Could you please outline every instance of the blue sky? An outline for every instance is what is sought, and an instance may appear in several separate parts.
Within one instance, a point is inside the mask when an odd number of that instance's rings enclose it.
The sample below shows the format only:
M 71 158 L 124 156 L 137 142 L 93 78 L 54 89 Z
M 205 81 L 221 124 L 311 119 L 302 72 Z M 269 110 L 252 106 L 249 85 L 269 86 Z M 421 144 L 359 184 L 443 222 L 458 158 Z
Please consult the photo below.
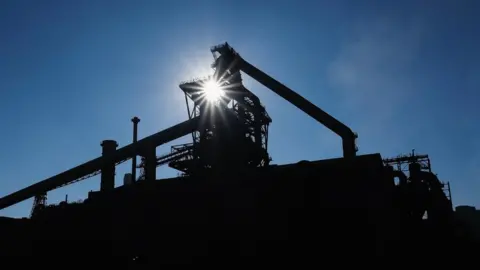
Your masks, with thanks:
M 131 117 L 140 116 L 139 136 L 143 137 L 187 119 L 183 95 L 177 85 L 180 81 L 208 73 L 212 58 L 208 47 L 227 41 L 248 61 L 273 76 L 359 132 L 359 154 L 380 153 L 386 158 L 415 150 L 430 155 L 433 168 L 442 180 L 451 182 L 454 204 L 480 205 L 479 191 L 480 159 L 479 93 L 480 81 L 480 21 L 476 16 L 480 10 L 479 1 L 226 1 L 0 1 L 0 113 L 3 117 L 0 145 L 0 196 L 6 195 L 96 157 L 101 154 L 100 141 L 113 138 L 122 146 L 131 142 Z M 260 97 L 273 119 L 270 131 L 269 150 L 276 164 L 341 156 L 341 140 L 328 130 L 251 79 L 245 78 L 245 85 Z M 71 201 L 85 198 L 89 190 L 98 190 L 99 182 L 97 177 L 50 193 L 48 202 L 57 203 L 68 194 Z M 32 204 L 30 200 L 1 211 L 0 216 L 28 216 Z M 130 163 L 118 168 L 117 184 L 122 183 L 122 175 L 129 170 Z M 176 172 L 162 166 L 158 171 L 159 176 L 173 176 Z M 168 153 L 169 145 L 159 147 L 158 153 Z M 187 136 L 173 144 L 189 141 Z

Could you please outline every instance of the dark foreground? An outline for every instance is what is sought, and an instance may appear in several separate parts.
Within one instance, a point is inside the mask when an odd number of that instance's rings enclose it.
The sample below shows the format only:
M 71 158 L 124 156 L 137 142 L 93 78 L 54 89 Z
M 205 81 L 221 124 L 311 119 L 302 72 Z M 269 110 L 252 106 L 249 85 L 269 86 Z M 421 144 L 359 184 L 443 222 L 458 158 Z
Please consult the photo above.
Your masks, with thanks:
M 130 186 L 122 186 L 110 193 L 94 194 L 82 204 L 66 204 L 48 208 L 32 219 L 0 219 L 1 255 L 40 256 L 54 265 L 56 259 L 61 266 L 67 258 L 78 259 L 82 262 L 106 259 L 116 256 L 116 261 L 125 259 L 130 265 L 168 263 L 226 262 L 234 263 L 246 260 L 262 261 L 271 264 L 293 263 L 318 265 L 320 260 L 342 258 L 346 256 L 363 257 L 386 256 L 396 257 L 405 252 L 411 255 L 417 255 L 473 252 L 475 246 L 455 236 L 453 223 L 449 226 L 413 222 L 400 217 L 401 207 L 393 181 L 386 176 L 380 154 L 358 156 L 353 160 L 336 159 L 313 162 L 303 162 L 236 174 L 177 178 L 151 182 L 141 181 Z

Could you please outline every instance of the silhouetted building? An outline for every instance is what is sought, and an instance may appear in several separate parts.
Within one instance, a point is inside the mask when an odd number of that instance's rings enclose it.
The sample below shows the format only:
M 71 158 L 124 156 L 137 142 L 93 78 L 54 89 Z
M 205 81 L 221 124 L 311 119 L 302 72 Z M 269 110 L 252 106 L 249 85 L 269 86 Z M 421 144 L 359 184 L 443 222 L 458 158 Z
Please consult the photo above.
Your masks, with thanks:
M 26 220 L 0 219 L 0 254 L 38 256 L 47 259 L 69 256 L 72 261 L 91 259 L 98 262 L 96 255 L 144 261 L 156 266 L 160 263 L 198 262 L 200 257 L 231 263 L 250 258 L 284 266 L 285 262 L 300 263 L 324 263 L 324 258 L 348 255 L 362 256 L 403 254 L 406 243 L 410 254 L 438 254 L 453 246 L 448 244 L 438 245 L 438 239 L 454 240 L 453 213 L 449 189 L 445 194 L 445 186 L 430 169 L 428 155 L 414 155 L 383 160 L 380 154 L 357 155 L 356 134 L 349 127 L 246 61 L 226 43 L 211 48 L 215 73 L 212 77 L 185 82 L 179 85 L 185 95 L 189 120 L 138 140 L 137 131 L 138 118 L 131 119 L 134 124 L 133 143 L 119 148 L 115 140 L 102 141 L 102 156 L 1 198 L 0 210 L 33 197 L 35 201 L 31 218 Z M 273 166 L 268 151 L 268 127 L 272 121 L 258 97 L 243 86 L 241 72 L 245 73 L 295 106 L 342 138 L 343 157 Z M 47 192 L 100 174 L 100 191 L 91 191 L 85 201 L 70 203 L 66 201 L 56 205 L 46 205 Z M 478 224 L 478 211 L 470 208 L 457 208 L 459 220 L 464 220 L 465 236 Z M 156 169 L 164 164 L 181 171 L 181 177 L 157 181 Z M 116 166 L 132 159 L 132 173 L 125 174 L 123 185 L 115 188 Z M 192 136 L 192 143 L 171 146 L 171 153 L 156 156 L 157 147 L 188 135 Z M 216 100 L 208 100 L 207 89 L 210 82 L 226 91 Z M 141 156 L 141 165 L 136 165 L 136 156 Z M 285 142 L 285 149 L 291 148 L 290 142 Z M 136 169 L 140 169 L 140 177 L 136 177 Z M 86 250 L 85 241 L 92 241 Z M 408 175 L 403 167 L 408 164 Z M 65 245 L 66 241 L 78 243 Z
M 476 240 L 480 240 L 480 210 L 478 210 L 473 206 L 468 206 L 465 205 L 461 206 L 457 206 L 455 209 L 455 216 L 457 221 L 463 229 L 463 233 L 472 238 Z

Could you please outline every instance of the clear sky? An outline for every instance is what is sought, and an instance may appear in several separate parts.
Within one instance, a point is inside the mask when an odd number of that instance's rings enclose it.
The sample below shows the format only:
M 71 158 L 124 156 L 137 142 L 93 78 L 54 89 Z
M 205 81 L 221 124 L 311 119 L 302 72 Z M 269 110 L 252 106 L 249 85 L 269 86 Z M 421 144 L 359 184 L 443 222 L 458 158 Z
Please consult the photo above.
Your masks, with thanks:
M 480 52 L 480 1 L 440 1 L 279 1 L 179 1 L 0 1 L 0 113 L 3 117 L 0 139 L 0 197 L 8 194 L 99 156 L 101 152 L 100 142 L 105 139 L 116 139 L 121 147 L 131 142 L 133 116 L 140 116 L 139 134 L 141 138 L 187 119 L 184 97 L 177 85 L 180 81 L 208 73 L 211 61 L 210 46 L 227 41 L 248 61 L 290 87 L 348 125 L 359 134 L 359 154 L 381 153 L 384 158 L 415 151 L 430 155 L 433 168 L 441 180 L 451 181 L 454 204 L 480 205 L 480 124 Z M 251 79 L 245 78 L 245 85 L 259 96 L 273 119 L 270 131 L 269 150 L 276 164 L 341 156 L 341 140 L 328 130 Z M 71 201 L 86 198 L 88 190 L 98 190 L 99 182 L 97 177 L 50 193 L 48 202 L 57 203 L 68 194 Z M 31 200 L 0 211 L 0 215 L 28 216 L 32 204 Z M 131 167 L 129 163 L 118 168 L 116 184 L 122 183 L 123 175 Z M 177 172 L 162 166 L 158 171 L 159 176 L 173 176 Z M 159 147 L 158 153 L 168 153 L 169 145 Z M 188 142 L 188 137 L 173 143 Z

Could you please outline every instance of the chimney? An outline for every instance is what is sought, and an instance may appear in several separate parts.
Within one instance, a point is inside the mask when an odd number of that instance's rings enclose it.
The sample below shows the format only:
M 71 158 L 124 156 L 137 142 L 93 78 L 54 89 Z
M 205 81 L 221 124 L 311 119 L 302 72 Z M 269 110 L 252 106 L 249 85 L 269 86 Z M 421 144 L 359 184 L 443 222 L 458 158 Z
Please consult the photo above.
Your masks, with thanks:
M 136 143 L 138 139 L 137 137 L 138 135 L 138 124 L 140 121 L 141 120 L 137 117 L 135 117 L 130 120 L 133 122 L 133 143 Z M 134 155 L 132 158 L 132 165 L 131 174 L 132 182 L 135 182 L 136 180 L 137 155 Z

